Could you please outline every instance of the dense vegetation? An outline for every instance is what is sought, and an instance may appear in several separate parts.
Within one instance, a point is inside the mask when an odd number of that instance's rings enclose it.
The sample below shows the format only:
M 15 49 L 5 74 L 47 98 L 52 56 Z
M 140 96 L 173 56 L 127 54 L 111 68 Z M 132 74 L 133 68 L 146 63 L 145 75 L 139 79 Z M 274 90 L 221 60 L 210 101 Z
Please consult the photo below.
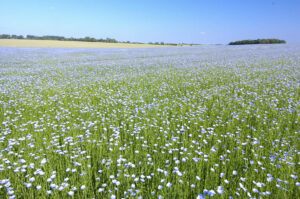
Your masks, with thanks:
M 226 46 L 206 46 L 186 48 L 120 49 L 0 48 L 0 198 L 64 198 L 98 199 L 103 198 L 150 198 L 199 199 L 220 198 L 224 199 L 239 198 L 275 198 L 293 199 L 299 198 L 299 178 L 300 88 L 299 84 L 300 70 L 300 46 L 281 45 L 269 46 L 249 45 L 232 47 Z
M 90 37 L 79 38 L 75 38 L 71 37 L 72 38 L 68 38 L 61 36 L 54 36 L 48 35 L 44 36 L 26 35 L 26 37 L 25 37 L 22 35 L 16 35 L 2 34 L 1 36 L 0 34 L 0 39 L 26 39 L 43 40 L 50 40 L 67 41 L 78 41 L 95 42 L 102 42 L 115 43 L 119 42 L 115 39 L 111 38 L 101 39 L 97 39 Z
M 252 44 L 273 44 L 286 43 L 286 41 L 285 40 L 273 39 L 258 39 L 254 40 L 242 40 L 228 43 L 230 44 L 228 45 L 237 45 Z
M 48 35 L 44 36 L 26 35 L 26 37 L 25 37 L 22 35 L 18 35 L 0 34 L 0 39 L 24 39 L 43 40 L 49 40 L 68 41 L 76 41 L 93 42 L 97 42 L 116 43 L 126 43 L 141 44 L 145 44 L 141 42 L 119 41 L 115 40 L 117 39 L 110 38 L 102 39 L 98 39 L 91 37 L 85 36 L 87 37 L 81 38 L 72 38 L 74 37 L 69 38 L 62 36 L 54 36 Z M 155 42 L 149 42 L 149 44 L 162 45 L 178 45 L 174 43 Z

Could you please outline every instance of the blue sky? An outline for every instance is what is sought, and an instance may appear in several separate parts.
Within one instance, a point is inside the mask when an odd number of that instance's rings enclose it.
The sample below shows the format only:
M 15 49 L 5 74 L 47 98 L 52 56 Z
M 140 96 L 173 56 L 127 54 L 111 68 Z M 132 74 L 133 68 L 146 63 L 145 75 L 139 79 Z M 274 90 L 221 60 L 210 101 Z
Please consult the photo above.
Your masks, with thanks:
M 141 0 L 98 1 L 94 0 L 39 0 L 33 1 L 29 0 L 25 1 L 17 0 L 0 0 L 0 34 L 20 34 L 22 35 L 31 34 L 40 36 L 45 35 L 54 35 L 70 37 L 82 37 L 89 36 L 97 38 L 103 38 L 110 37 L 122 41 L 127 41 L 152 42 L 159 41 L 179 43 L 183 42 L 187 43 L 222 44 L 226 44 L 231 41 L 246 39 L 267 38 L 277 38 L 286 40 L 289 43 L 300 43 L 300 1 L 296 0 L 191 0 L 174 0 L 170 1 L 156 0 L 147 1 Z

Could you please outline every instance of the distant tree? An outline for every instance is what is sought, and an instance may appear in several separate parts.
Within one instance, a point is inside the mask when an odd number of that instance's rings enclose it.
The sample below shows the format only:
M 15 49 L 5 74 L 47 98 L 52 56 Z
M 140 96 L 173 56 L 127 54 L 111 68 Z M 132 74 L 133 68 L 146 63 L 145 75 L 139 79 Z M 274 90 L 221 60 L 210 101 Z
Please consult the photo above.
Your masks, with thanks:
M 106 37 L 105 42 L 112 43 L 117 43 L 117 40 L 111 38 L 107 38 Z
M 57 40 L 64 41 L 65 39 L 65 37 L 59 36 L 53 36 L 48 35 L 40 37 L 40 39 L 45 40 Z
M 286 41 L 285 40 L 273 39 L 258 39 L 254 40 L 242 40 L 228 43 L 230 44 L 228 45 L 238 45 L 253 44 L 271 44 L 286 43 Z
M 21 35 L 17 35 L 13 34 L 14 35 L 4 34 L 0 34 L 0 39 L 23 39 L 42 40 L 49 40 L 68 41 L 76 41 L 95 42 L 100 42 L 115 43 L 120 42 L 115 39 L 109 37 L 105 39 L 99 38 L 101 39 L 94 39 L 96 38 L 85 36 L 87 37 L 81 38 L 76 38 L 70 37 L 72 38 L 67 38 L 62 36 L 58 36 L 48 35 L 43 36 L 27 35 L 25 37 Z M 167 43 L 162 42 L 158 42 L 152 43 L 154 42 L 149 42 L 149 44 L 164 45 L 166 45 Z M 124 41 L 120 43 L 127 43 L 140 44 L 144 44 L 141 42 L 136 42 Z M 170 45 L 174 45 L 176 46 L 177 44 L 172 43 L 168 43 L 169 46 Z
M 92 42 L 96 42 L 97 40 L 95 38 L 89 37 L 88 36 L 84 38 L 83 41 Z
M 26 39 L 37 39 L 39 37 L 32 35 L 26 35 Z
M 0 38 L 3 39 L 10 39 L 10 35 L 8 34 L 2 34 L 1 36 L 0 34 Z

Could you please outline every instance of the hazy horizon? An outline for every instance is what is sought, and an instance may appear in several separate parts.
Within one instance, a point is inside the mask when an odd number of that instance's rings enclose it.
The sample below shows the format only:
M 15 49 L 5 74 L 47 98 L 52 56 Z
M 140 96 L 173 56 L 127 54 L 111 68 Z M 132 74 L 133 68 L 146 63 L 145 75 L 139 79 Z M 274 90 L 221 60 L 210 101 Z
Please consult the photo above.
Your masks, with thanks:
M 158 1 L 135 1 L 125 2 L 119 1 L 109 2 L 88 0 L 90 1 L 77 2 L 52 0 L 45 1 L 2 1 L 0 9 L 0 34 L 35 35 L 39 36 L 48 35 L 53 35 L 78 38 L 88 36 L 96 38 L 114 38 L 120 41 L 143 42 L 189 43 L 206 44 L 226 44 L 232 41 L 248 39 L 269 38 L 276 38 L 285 40 L 289 43 L 300 43 L 300 29 L 297 19 L 300 19 L 300 1 L 257 1 L 188 1 L 184 2 L 178 1 L 166 1 L 162 2 Z

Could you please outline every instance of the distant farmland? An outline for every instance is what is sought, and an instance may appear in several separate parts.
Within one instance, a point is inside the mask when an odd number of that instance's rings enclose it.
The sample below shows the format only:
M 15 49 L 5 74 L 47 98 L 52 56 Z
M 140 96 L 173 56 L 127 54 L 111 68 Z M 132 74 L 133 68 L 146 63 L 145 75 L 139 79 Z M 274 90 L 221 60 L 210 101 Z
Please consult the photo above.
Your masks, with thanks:
M 0 39 L 0 47 L 56 47 L 77 48 L 142 48 L 163 47 L 167 47 L 170 45 L 164 45 L 144 44 L 140 44 L 120 43 L 114 43 L 96 42 L 92 42 L 72 41 L 65 41 L 45 40 L 30 40 L 22 39 L 24 40 L 14 39 Z

